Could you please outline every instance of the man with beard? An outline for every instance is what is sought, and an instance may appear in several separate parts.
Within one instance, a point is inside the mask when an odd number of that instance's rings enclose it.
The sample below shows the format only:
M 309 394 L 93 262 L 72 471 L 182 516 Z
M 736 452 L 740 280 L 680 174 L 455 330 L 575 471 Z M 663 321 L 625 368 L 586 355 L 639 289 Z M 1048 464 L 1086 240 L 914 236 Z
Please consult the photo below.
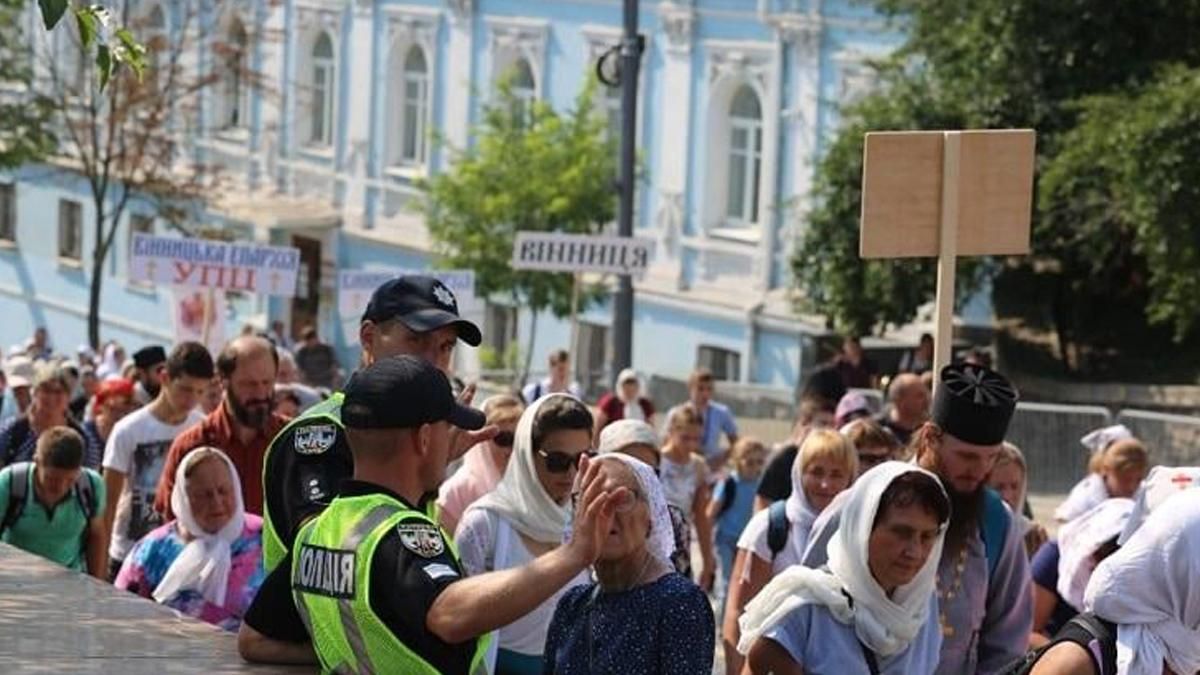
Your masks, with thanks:
M 916 463 L 938 475 L 952 500 L 952 515 L 945 540 L 937 581 L 943 641 L 937 675 L 997 674 L 1026 652 L 1033 616 L 1030 575 L 1019 524 L 997 494 L 984 484 L 1000 451 L 1018 396 L 1015 388 L 1001 375 L 983 366 L 963 364 L 944 367 L 935 396 L 931 420 L 917 430 L 912 441 Z M 816 569 L 826 562 L 826 545 L 840 520 L 841 500 L 837 498 L 815 522 L 803 564 Z
M 158 397 L 161 386 L 162 377 L 161 373 L 165 368 L 167 357 L 166 350 L 160 345 L 153 345 L 142 348 L 133 354 L 135 390 L 135 399 L 139 405 L 147 405 Z
M 270 340 L 252 335 L 236 338 L 226 346 L 216 360 L 217 372 L 224 389 L 222 403 L 199 424 L 181 434 L 172 445 L 157 488 L 155 508 L 168 519 L 172 518 L 170 499 L 179 462 L 191 451 L 204 446 L 216 447 L 228 455 L 240 475 L 247 478 L 241 483 L 246 512 L 261 514 L 263 510 L 262 483 L 254 478 L 262 475 L 264 454 L 271 440 L 288 423 L 287 419 L 272 412 L 274 387 L 278 365 L 278 356 Z
M 262 478 L 265 498 L 263 541 L 264 563 L 269 572 L 283 560 L 303 522 L 321 512 L 334 497 L 342 481 L 351 477 L 354 467 L 341 416 L 343 394 L 339 392 L 307 410 L 274 439 L 268 449 Z M 363 368 L 388 356 L 408 355 L 421 357 L 448 375 L 454 348 L 459 340 L 471 346 L 479 346 L 482 337 L 477 325 L 460 317 L 454 293 L 437 279 L 422 275 L 405 275 L 386 282 L 374 291 L 361 319 L 359 335 Z M 452 461 L 474 444 L 491 439 L 499 430 L 493 426 L 475 431 L 453 429 Z M 475 389 L 469 385 L 458 398 L 461 403 L 469 404 Z M 428 500 L 428 515 L 437 523 L 436 500 Z

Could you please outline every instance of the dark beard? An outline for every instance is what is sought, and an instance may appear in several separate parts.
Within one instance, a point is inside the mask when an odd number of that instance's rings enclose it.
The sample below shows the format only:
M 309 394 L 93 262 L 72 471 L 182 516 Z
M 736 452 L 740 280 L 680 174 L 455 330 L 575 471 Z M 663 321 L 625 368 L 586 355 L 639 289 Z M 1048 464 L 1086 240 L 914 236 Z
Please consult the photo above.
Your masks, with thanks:
M 951 555 L 957 554 L 969 537 L 974 535 L 978 528 L 980 514 L 983 507 L 984 489 L 982 483 L 974 492 L 968 493 L 957 492 L 953 486 L 943 480 L 943 486 L 949 496 L 952 510 L 950 520 L 945 538 L 944 550 Z
M 234 395 L 229 395 L 227 399 L 234 417 L 239 424 L 245 427 L 255 429 L 264 429 L 270 414 L 270 402 L 264 401 L 252 401 L 249 406 L 241 404 Z

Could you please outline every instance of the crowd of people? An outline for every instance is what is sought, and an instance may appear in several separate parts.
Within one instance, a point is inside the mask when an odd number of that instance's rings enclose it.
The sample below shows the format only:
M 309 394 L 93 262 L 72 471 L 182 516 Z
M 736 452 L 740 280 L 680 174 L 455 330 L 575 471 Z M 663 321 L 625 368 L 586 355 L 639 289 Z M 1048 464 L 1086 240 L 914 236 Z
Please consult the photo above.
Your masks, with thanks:
M 883 385 L 857 339 L 808 380 L 788 439 L 757 439 L 741 433 L 731 408 L 715 400 L 717 381 L 704 368 L 690 374 L 687 400 L 661 408 L 649 399 L 636 372 L 626 369 L 593 404 L 571 379 L 568 352 L 552 353 L 548 377 L 473 405 L 475 387 L 456 385 L 448 372 L 456 343 L 481 344 L 480 328 L 460 316 L 452 291 L 432 277 L 396 277 L 375 290 L 360 320 L 361 365 L 342 386 L 333 352 L 309 330 L 293 345 L 280 325 L 239 335 L 215 355 L 198 343 L 141 347 L 129 357 L 117 343 L 58 357 L 43 329 L 7 354 L 0 431 L 0 540 L 234 633 L 243 658 L 255 662 L 316 665 L 328 673 L 711 673 L 716 665 L 731 674 L 881 674 L 1194 675 L 1200 665 L 1200 468 L 1154 466 L 1152 450 L 1119 425 L 1084 436 L 1089 471 L 1046 525 L 1035 522 L 1026 495 L 1029 468 L 1020 450 L 1005 441 L 1019 396 L 1010 382 L 974 354 L 933 374 L 933 340 L 923 341 L 886 385 L 887 408 L 876 414 L 860 389 Z

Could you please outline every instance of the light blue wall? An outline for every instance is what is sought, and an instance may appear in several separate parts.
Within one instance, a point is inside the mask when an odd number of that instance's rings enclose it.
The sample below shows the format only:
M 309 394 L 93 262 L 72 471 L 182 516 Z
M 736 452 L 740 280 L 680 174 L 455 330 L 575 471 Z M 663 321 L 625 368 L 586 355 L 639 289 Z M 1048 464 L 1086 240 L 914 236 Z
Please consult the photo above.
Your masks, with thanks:
M 758 331 L 756 342 L 756 358 L 753 367 L 752 381 L 761 384 L 783 387 L 795 388 L 801 377 L 800 361 L 801 355 L 801 337 L 793 333 L 762 329 Z

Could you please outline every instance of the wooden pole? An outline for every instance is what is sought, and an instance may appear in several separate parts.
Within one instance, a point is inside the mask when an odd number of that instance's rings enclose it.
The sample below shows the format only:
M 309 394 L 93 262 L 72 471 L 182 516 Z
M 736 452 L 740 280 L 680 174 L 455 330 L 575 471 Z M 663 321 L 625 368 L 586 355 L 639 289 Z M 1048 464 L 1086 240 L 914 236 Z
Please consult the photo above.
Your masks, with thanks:
M 571 380 L 579 382 L 579 359 L 578 355 L 579 323 L 578 314 L 580 290 L 580 273 L 575 271 L 572 275 L 573 279 L 571 303 L 570 336 L 570 344 L 569 349 L 571 360 Z
M 958 227 L 960 207 L 959 198 L 959 186 L 961 151 L 961 133 L 957 131 L 944 132 L 943 148 L 942 185 L 939 236 L 939 252 L 936 293 L 935 330 L 934 387 L 938 386 L 938 375 L 943 367 L 951 362 L 953 345 L 953 326 Z

